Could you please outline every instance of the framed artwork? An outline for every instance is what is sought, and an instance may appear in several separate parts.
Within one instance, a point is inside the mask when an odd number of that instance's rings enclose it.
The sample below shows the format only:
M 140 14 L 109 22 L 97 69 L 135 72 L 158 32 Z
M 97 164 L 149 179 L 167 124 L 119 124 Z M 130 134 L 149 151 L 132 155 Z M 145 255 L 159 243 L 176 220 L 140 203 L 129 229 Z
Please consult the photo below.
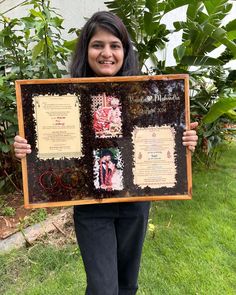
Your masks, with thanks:
M 19 130 L 19 135 L 26 138 L 31 145 L 32 153 L 22 160 L 23 186 L 25 207 L 30 208 L 121 202 L 167 200 L 182 200 L 191 199 L 192 185 L 191 162 L 191 152 L 182 145 L 182 136 L 184 129 L 188 129 L 190 124 L 189 113 L 189 85 L 188 74 L 173 75 L 117 77 L 105 78 L 77 78 L 22 80 L 16 81 L 16 87 Z

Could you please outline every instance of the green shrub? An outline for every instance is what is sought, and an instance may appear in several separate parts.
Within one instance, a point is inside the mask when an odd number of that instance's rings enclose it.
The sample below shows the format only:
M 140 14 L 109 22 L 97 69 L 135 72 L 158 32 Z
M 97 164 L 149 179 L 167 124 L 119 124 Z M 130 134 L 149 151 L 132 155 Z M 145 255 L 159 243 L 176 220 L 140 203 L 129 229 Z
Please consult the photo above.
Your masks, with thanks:
M 13 217 L 15 214 L 16 210 L 13 208 L 9 206 L 7 206 L 0 209 L 0 211 L 1 215 L 6 216 Z
M 63 18 L 57 13 L 55 9 L 50 7 L 50 1 L 35 0 L 24 3 L 25 7 L 28 11 L 28 15 L 25 17 L 11 19 L 3 15 L 0 15 L 0 24 L 2 28 L 0 32 L 0 172 L 0 193 L 7 192 L 21 187 L 21 175 L 20 162 L 15 159 L 12 149 L 12 144 L 18 129 L 16 110 L 16 103 L 14 82 L 18 79 L 49 78 L 59 78 L 67 74 L 66 63 L 71 53 L 71 42 L 65 42 L 61 37 Z M 69 32 L 75 32 L 72 28 Z
M 236 133 L 234 129 L 229 127 L 236 122 L 236 81 L 236 71 L 228 69 L 225 66 L 228 62 L 236 58 L 236 21 L 233 20 L 225 24 L 225 18 L 232 9 L 232 1 L 224 0 L 203 1 L 181 0 L 171 1 L 173 0 L 113 0 L 105 2 L 110 10 L 120 16 L 123 21 L 126 25 L 133 40 L 139 55 L 139 60 L 142 68 L 146 74 L 171 74 L 186 73 L 190 75 L 191 120 L 199 122 L 198 134 L 199 136 L 198 146 L 195 154 L 195 158 L 205 162 L 208 166 L 214 162 L 224 148 L 226 141 L 230 140 Z M 182 39 L 182 43 L 173 49 L 173 54 L 176 60 L 176 66 L 166 67 L 166 58 L 158 58 L 156 54 L 161 50 L 165 50 L 172 34 L 180 31 L 183 30 Z M 174 22 L 174 29 L 170 31 L 162 21 L 163 16 L 177 8 L 187 5 L 186 20 L 179 22 Z M 217 58 L 208 56 L 218 47 L 225 45 L 225 51 Z

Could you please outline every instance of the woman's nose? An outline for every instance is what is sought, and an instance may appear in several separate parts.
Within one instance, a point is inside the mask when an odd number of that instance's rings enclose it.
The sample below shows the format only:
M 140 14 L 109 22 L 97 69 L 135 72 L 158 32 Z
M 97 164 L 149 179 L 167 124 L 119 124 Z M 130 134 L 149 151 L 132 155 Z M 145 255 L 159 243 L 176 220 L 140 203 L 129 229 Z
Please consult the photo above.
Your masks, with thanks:
M 109 46 L 105 46 L 102 51 L 101 54 L 102 56 L 107 58 L 112 56 L 112 54 L 111 50 Z

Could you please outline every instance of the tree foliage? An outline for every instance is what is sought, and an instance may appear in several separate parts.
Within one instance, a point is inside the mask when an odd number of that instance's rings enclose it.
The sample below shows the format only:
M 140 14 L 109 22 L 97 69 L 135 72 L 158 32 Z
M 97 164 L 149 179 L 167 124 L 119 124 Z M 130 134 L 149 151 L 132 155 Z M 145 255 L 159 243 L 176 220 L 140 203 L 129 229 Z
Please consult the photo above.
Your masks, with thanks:
M 148 73 L 160 74 L 179 73 L 188 73 L 190 77 L 191 109 L 191 115 L 193 120 L 199 120 L 200 126 L 198 131 L 199 139 L 197 155 L 201 154 L 205 158 L 208 164 L 215 160 L 226 140 L 230 140 L 235 131 L 229 126 L 236 121 L 235 89 L 236 85 L 235 80 L 236 72 L 226 67 L 228 62 L 236 58 L 236 21 L 234 20 L 225 24 L 224 20 L 232 8 L 232 1 L 224 0 L 186 1 L 188 0 L 159 0 L 155 1 L 141 0 L 128 1 L 120 0 L 114 0 L 105 2 L 110 10 L 120 16 L 127 26 L 130 34 L 134 41 L 134 45 L 138 51 L 141 67 Z M 182 40 L 181 44 L 174 48 L 173 53 L 176 61 L 176 65 L 171 67 L 166 67 L 166 60 L 157 59 L 157 52 L 167 48 L 172 33 L 182 31 Z M 162 22 L 162 18 L 168 13 L 182 6 L 187 6 L 185 21 L 178 21 L 174 22 L 174 30 L 168 30 Z M 219 57 L 215 57 L 214 50 L 223 45 L 225 50 Z M 152 65 L 148 66 L 151 59 Z
M 20 173 L 20 164 L 14 157 L 12 147 L 13 139 L 18 129 L 17 123 L 15 91 L 14 84 L 15 80 L 20 79 L 47 78 L 59 78 L 66 74 L 66 63 L 71 52 L 64 40 L 61 37 L 63 19 L 50 5 L 50 1 L 38 0 L 23 2 L 29 14 L 25 17 L 12 19 L 0 14 L 0 24 L 2 28 L 0 32 L 0 172 L 0 191 L 8 191 L 12 188 L 15 189 L 19 187 Z

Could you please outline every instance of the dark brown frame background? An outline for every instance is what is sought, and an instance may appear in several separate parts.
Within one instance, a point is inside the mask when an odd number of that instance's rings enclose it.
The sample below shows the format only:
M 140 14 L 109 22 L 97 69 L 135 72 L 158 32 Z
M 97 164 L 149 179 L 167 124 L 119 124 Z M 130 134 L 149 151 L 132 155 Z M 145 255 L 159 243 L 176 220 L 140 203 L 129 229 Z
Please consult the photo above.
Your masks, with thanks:
M 65 206 L 104 203 L 127 202 L 169 200 L 186 200 L 192 198 L 191 152 L 182 145 L 182 132 L 185 127 L 178 127 L 176 142 L 177 149 L 176 154 L 178 159 L 177 166 L 178 175 L 177 180 L 176 190 L 166 189 L 165 188 L 157 190 L 148 188 L 140 189 L 132 189 L 132 185 L 127 184 L 122 192 L 103 193 L 95 192 L 93 197 L 89 196 L 89 184 L 85 183 L 81 194 L 78 199 L 74 199 L 64 200 L 59 197 L 52 197 L 50 201 L 41 199 L 38 203 L 33 200 L 41 197 L 40 193 L 34 184 L 36 180 L 32 176 L 38 169 L 48 163 L 41 163 L 41 166 L 33 166 L 37 160 L 37 152 L 35 149 L 35 135 L 34 124 L 32 124 L 33 116 L 33 112 L 32 98 L 34 95 L 57 94 L 65 94 L 69 93 L 73 94 L 76 90 L 81 94 L 81 115 L 82 134 L 87 126 L 84 126 L 87 121 L 83 119 L 83 114 L 88 107 L 89 101 L 85 100 L 84 96 L 93 95 L 102 91 L 110 92 L 116 89 L 121 98 L 130 91 L 149 91 L 148 84 L 151 88 L 154 83 L 159 83 L 163 89 L 167 86 L 177 82 L 183 83 L 184 87 L 182 106 L 184 109 L 184 124 L 188 130 L 190 126 L 189 84 L 189 75 L 181 74 L 175 75 L 143 76 L 100 78 L 72 78 L 52 79 L 16 80 L 16 87 L 17 105 L 19 128 L 19 135 L 27 138 L 32 147 L 32 153 L 22 160 L 23 187 L 24 195 L 24 203 L 26 208 L 33 208 Z M 176 112 L 178 113 L 180 106 L 173 104 L 169 104 L 166 116 L 159 120 L 158 125 L 166 124 Z M 131 107 L 128 106 L 128 101 L 124 99 L 122 102 L 122 109 L 126 117 L 123 123 L 123 128 L 129 132 L 129 120 Z M 121 146 L 124 152 L 127 148 L 130 155 L 131 142 L 127 144 L 125 143 Z M 148 127 L 143 125 L 145 121 L 137 118 L 135 122 L 141 127 Z M 105 142 L 99 143 L 96 147 L 105 148 L 109 148 Z M 86 149 L 92 150 L 95 148 L 92 144 L 86 143 Z M 34 195 L 34 188 L 36 192 L 36 196 L 31 197 L 33 191 Z M 116 138 L 108 141 L 113 142 L 113 148 Z M 131 175 L 123 175 L 128 179 Z M 56 166 L 61 165 L 60 159 Z M 94 93 L 88 93 L 88 91 L 94 91 Z M 175 122 L 177 126 L 181 122 Z M 83 145 L 87 141 L 85 137 Z M 171 117 L 167 119 L 164 118 Z

